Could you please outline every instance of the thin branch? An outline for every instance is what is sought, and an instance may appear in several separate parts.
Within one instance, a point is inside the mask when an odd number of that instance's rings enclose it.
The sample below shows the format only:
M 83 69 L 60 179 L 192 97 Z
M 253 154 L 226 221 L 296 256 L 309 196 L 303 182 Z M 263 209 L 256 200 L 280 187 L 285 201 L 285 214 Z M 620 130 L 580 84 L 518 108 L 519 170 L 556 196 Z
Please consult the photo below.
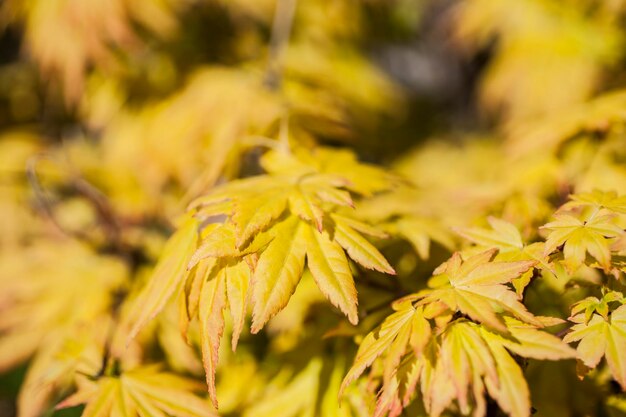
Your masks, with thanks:
M 120 248 L 121 228 L 117 218 L 106 196 L 98 189 L 83 178 L 75 177 L 73 181 L 74 188 L 93 205 L 98 215 L 99 222 L 103 225 L 107 238 L 115 248 Z
M 274 17 L 269 47 L 269 60 L 265 82 L 270 88 L 275 89 L 280 88 L 282 77 L 282 57 L 284 48 L 290 38 L 294 18 L 297 0 L 279 0 L 276 5 L 276 10 Z
M 122 243 L 120 223 L 111 205 L 105 195 L 98 189 L 82 177 L 78 171 L 73 170 L 70 165 L 71 175 L 71 188 L 79 195 L 87 200 L 93 207 L 97 215 L 97 221 L 104 231 L 106 238 L 106 250 L 111 251 L 128 261 L 131 250 Z M 69 230 L 58 221 L 54 210 L 55 202 L 48 194 L 40 182 L 37 172 L 38 162 L 48 156 L 41 154 L 32 157 L 27 161 L 26 176 L 34 192 L 35 197 L 46 218 L 62 233 L 69 237 L 78 239 L 95 247 L 99 246 L 89 234 L 76 230 Z
M 63 234 L 69 237 L 77 239 L 86 242 L 90 242 L 89 236 L 81 231 L 75 231 L 67 230 L 58 220 L 54 212 L 54 206 L 55 204 L 45 191 L 39 180 L 37 173 L 37 166 L 40 160 L 44 158 L 44 155 L 35 155 L 27 160 L 26 167 L 26 175 L 33 191 L 39 207 L 47 219 Z
M 574 324 L 570 322 L 566 322 L 566 327 L 560 331 L 554 335 L 560 339 L 564 339 L 563 338 L 570 330 L 573 325 Z

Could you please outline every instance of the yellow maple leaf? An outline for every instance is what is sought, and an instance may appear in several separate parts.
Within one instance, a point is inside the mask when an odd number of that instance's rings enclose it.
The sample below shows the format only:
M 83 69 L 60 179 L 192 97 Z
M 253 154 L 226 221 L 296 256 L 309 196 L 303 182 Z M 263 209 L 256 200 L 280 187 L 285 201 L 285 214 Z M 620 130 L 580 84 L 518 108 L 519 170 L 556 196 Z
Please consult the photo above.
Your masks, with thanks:
M 498 250 L 492 249 L 473 256 L 463 262 L 460 254 L 456 253 L 446 262 L 437 269 L 428 284 L 430 288 L 415 294 L 412 298 L 419 301 L 417 305 L 423 305 L 435 302 L 444 303 L 452 312 L 460 311 L 475 320 L 498 330 L 506 332 L 506 327 L 496 313 L 497 309 L 511 313 L 522 320 L 540 327 L 542 326 L 518 299 L 515 293 L 506 285 L 535 265 L 537 261 L 491 262 Z
M 572 270 L 576 269 L 585 263 L 587 253 L 594 257 L 606 271 L 610 268 L 612 239 L 625 233 L 622 229 L 614 223 L 615 214 L 600 211 L 586 219 L 581 219 L 570 214 L 555 214 L 555 220 L 541 227 L 550 231 L 546 241 L 544 254 L 549 255 L 562 244 L 566 266 Z
M 577 348 L 578 357 L 587 368 L 596 368 L 603 356 L 605 357 L 613 377 L 626 392 L 626 361 L 623 356 L 626 351 L 626 305 L 622 305 L 610 313 L 609 317 L 605 318 L 595 312 L 588 321 L 583 312 L 570 318 L 574 324 L 567 335 L 563 339 L 566 343 L 579 342 Z
M 124 287 L 128 272 L 123 262 L 113 257 L 100 255 L 84 245 L 69 241 L 42 240 L 37 245 L 5 252 L 0 259 L 3 266 L 0 276 L 1 293 L 0 298 L 0 370 L 6 370 L 24 361 L 41 348 L 45 350 L 48 346 L 48 338 L 54 338 L 109 313 L 110 307 L 116 292 Z
M 153 366 L 148 366 L 123 372 L 118 376 L 105 376 L 94 381 L 86 378 L 78 379 L 78 391 L 60 403 L 58 409 L 84 404 L 83 417 L 125 416 L 130 417 L 152 415 L 158 416 L 169 415 L 177 417 L 217 417 L 215 413 L 208 402 L 193 394 L 199 387 L 195 381 L 189 380 L 176 375 L 164 372 Z
M 584 193 L 577 193 L 570 196 L 571 200 L 562 206 L 559 210 L 569 210 L 581 207 L 590 207 L 598 211 L 602 209 L 605 209 L 613 213 L 626 214 L 626 196 L 619 195 L 614 191 L 604 191 L 597 189 L 595 189 L 590 192 Z
M 531 407 L 529 390 L 521 369 L 510 352 L 526 357 L 554 360 L 574 357 L 576 352 L 556 337 L 509 316 L 505 317 L 506 326 L 511 336 L 506 337 L 491 331 L 483 325 L 470 322 L 464 319 L 457 319 L 433 331 L 420 306 L 416 309 L 406 302 L 401 302 L 397 312 L 388 317 L 379 328 L 368 334 L 361 344 L 353 365 L 343 381 L 342 389 L 381 356 L 383 367 L 382 386 L 374 415 L 399 416 L 414 398 L 418 389 L 428 415 L 439 416 L 456 400 L 461 413 L 482 416 L 486 413 L 485 393 L 489 394 L 508 415 L 519 417 L 529 416 Z M 417 351 L 414 342 L 417 332 L 420 341 Z M 416 320 L 425 320 L 427 327 L 416 324 Z
M 482 250 L 495 248 L 499 250 L 495 260 L 502 261 L 509 261 L 532 260 L 537 261 L 535 268 L 551 270 L 547 257 L 544 253 L 544 245 L 541 241 L 530 244 L 524 244 L 519 230 L 512 224 L 504 220 L 495 218 L 491 216 L 487 218 L 492 230 L 480 228 L 457 228 L 456 231 L 463 237 L 476 244 L 475 249 Z M 522 295 L 524 290 L 529 283 L 534 272 L 534 268 L 525 272 L 520 277 L 515 278 L 511 281 L 519 298 Z

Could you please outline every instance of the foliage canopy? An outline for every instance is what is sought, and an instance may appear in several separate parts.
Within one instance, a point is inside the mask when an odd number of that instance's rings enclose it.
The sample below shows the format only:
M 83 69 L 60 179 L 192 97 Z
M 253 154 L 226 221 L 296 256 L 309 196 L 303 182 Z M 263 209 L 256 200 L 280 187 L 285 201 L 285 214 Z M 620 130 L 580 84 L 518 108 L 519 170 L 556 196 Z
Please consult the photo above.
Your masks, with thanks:
M 623 77 L 626 3 L 618 0 L 427 0 L 187 0 L 6 0 L 0 4 L 0 346 L 0 403 L 15 404 L 17 417 L 80 415 L 85 417 L 312 416 L 531 416 L 626 415 L 626 85 Z

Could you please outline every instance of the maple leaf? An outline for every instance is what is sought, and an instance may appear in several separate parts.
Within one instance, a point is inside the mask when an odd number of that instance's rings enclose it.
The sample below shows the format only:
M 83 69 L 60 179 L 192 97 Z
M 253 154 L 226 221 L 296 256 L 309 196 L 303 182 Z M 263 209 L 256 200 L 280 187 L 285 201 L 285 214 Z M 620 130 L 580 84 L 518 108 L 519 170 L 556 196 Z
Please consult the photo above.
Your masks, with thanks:
M 450 406 L 452 400 L 456 399 L 462 412 L 466 414 L 473 410 L 473 415 L 480 416 L 486 413 L 485 391 L 496 400 L 502 410 L 513 416 L 530 416 L 530 393 L 521 369 L 508 350 L 526 357 L 555 360 L 573 357 L 575 353 L 556 337 L 525 324 L 521 324 L 530 334 L 523 335 L 518 330 L 517 334 L 525 336 L 515 342 L 490 331 L 483 326 L 461 320 L 449 324 L 440 339 L 432 375 L 422 374 L 421 378 L 431 378 L 430 382 L 422 381 L 422 387 L 425 405 L 432 415 L 437 415 Z M 512 334 L 520 322 L 513 319 L 507 318 L 507 326 Z
M 566 343 L 579 342 L 577 348 L 578 357 L 587 368 L 593 369 L 597 367 L 601 359 L 605 357 L 613 377 L 621 386 L 622 390 L 626 391 L 626 361 L 624 357 L 626 350 L 626 305 L 622 305 L 610 313 L 610 317 L 606 318 L 595 312 L 588 321 L 584 312 L 569 318 L 574 324 L 567 335 L 563 339 Z
M 306 364 L 293 366 L 288 365 L 282 366 L 279 372 L 268 379 L 262 388 L 256 401 L 251 402 L 240 414 L 245 417 L 284 417 L 307 416 L 358 417 L 366 417 L 371 416 L 364 397 L 365 391 L 361 386 L 353 386 L 350 390 L 350 396 L 346 396 L 342 402 L 338 397 L 337 393 L 343 375 L 345 371 L 345 358 L 339 355 L 329 357 L 315 353 Z
M 198 390 L 198 384 L 194 381 L 161 371 L 156 366 L 147 366 L 123 372 L 120 376 L 106 376 L 94 381 L 87 378 L 78 379 L 78 391 L 60 403 L 56 409 L 60 409 L 85 404 L 82 417 L 97 417 L 109 415 L 130 417 L 151 415 L 160 416 L 169 415 L 177 417 L 213 417 L 218 416 L 211 408 L 208 402 L 191 393 Z
M 276 416 L 285 417 L 299 415 L 304 415 L 308 411 L 313 416 L 317 399 L 315 393 L 318 393 L 320 389 L 320 374 L 323 364 L 321 358 L 313 358 L 302 371 L 297 374 L 289 383 L 281 387 L 280 391 L 276 392 L 268 392 L 262 399 L 247 410 L 243 415 L 246 417 L 272 417 Z
M 559 320 L 536 317 L 526 310 L 506 284 L 535 265 L 537 261 L 494 262 L 497 249 L 491 249 L 473 256 L 464 261 L 458 252 L 436 269 L 429 283 L 431 288 L 405 297 L 393 303 L 394 313 L 385 319 L 382 324 L 363 339 L 353 364 L 343 381 L 340 392 L 382 356 L 382 388 L 374 415 L 398 416 L 410 402 L 419 383 L 425 408 L 429 415 L 438 416 L 456 399 L 462 413 L 467 414 L 473 409 L 476 416 L 484 415 L 486 411 L 485 392 L 495 399 L 503 410 L 513 416 L 530 416 L 529 390 L 521 370 L 509 352 L 532 358 L 555 360 L 574 357 L 576 352 L 555 336 L 540 330 L 544 326 L 553 324 Z M 499 224 L 511 232 L 516 244 L 511 246 L 517 250 L 524 247 L 515 229 L 506 224 Z M 478 323 L 462 318 L 454 320 L 452 314 L 459 311 Z
M 537 263 L 534 268 L 541 269 L 552 270 L 544 253 L 544 244 L 540 242 L 529 244 L 524 244 L 520 233 L 516 226 L 504 220 L 489 216 L 487 220 L 492 230 L 481 228 L 457 228 L 455 231 L 468 240 L 476 244 L 476 248 L 482 250 L 495 248 L 499 250 L 495 260 L 506 261 L 535 260 Z M 520 299 L 524 289 L 529 284 L 535 269 L 530 269 L 517 278 L 512 279 L 512 284 L 515 288 Z
M 324 295 L 347 316 L 352 324 L 358 324 L 357 301 L 357 295 L 347 258 L 340 244 L 332 240 L 326 231 L 319 233 L 310 227 L 305 227 L 307 264 L 318 286 Z
M 570 196 L 570 201 L 564 204 L 559 210 L 570 210 L 581 207 L 591 207 L 597 210 L 605 209 L 611 212 L 623 214 L 626 214 L 626 196 L 620 196 L 614 191 L 603 191 L 595 188 L 593 191 L 586 193 L 577 193 Z
M 220 344 L 224 329 L 224 312 L 228 306 L 233 322 L 233 329 L 231 343 L 233 351 L 236 349 L 239 337 L 244 325 L 250 294 L 250 285 L 252 272 L 250 265 L 252 255 L 242 255 L 238 257 L 211 258 L 201 261 L 195 268 L 190 271 L 189 283 L 181 294 L 181 300 L 183 309 L 181 330 L 186 334 L 189 320 L 197 318 L 201 328 L 200 340 L 203 362 L 207 385 L 211 400 L 216 409 L 218 405 L 215 379 Z
M 415 295 L 414 299 L 419 300 L 417 305 L 422 305 L 437 302 L 445 304 L 451 311 L 460 311 L 475 320 L 503 332 L 507 331 L 502 321 L 498 316 L 495 309 L 509 312 L 522 320 L 540 327 L 542 326 L 518 299 L 515 293 L 506 285 L 535 265 L 537 261 L 491 262 L 498 249 L 492 249 L 473 256 L 463 262 L 459 253 L 455 253 L 448 261 L 435 270 L 433 277 L 428 282 L 430 289 L 421 291 Z
M 374 196 L 359 203 L 357 213 L 363 219 L 375 224 L 389 235 L 405 240 L 410 243 L 419 257 L 423 260 L 429 259 L 431 243 L 435 242 L 452 252 L 456 244 L 449 229 L 442 222 L 440 216 L 429 212 L 424 214 L 419 208 L 429 207 L 422 202 L 423 196 L 414 188 L 406 186 L 397 188 L 390 192 Z
M 191 320 L 197 317 L 200 323 L 202 354 L 210 397 L 217 409 L 215 378 L 220 342 L 224 327 L 224 310 L 230 311 L 234 324 L 231 344 L 234 350 L 244 324 L 249 302 L 252 306 L 252 333 L 258 333 L 268 320 L 284 308 L 295 290 L 303 274 L 305 262 L 319 288 L 329 301 L 340 309 L 354 325 L 358 322 L 357 296 L 348 257 L 364 267 L 392 274 L 396 273 L 379 251 L 360 234 L 376 234 L 372 227 L 346 216 L 333 212 L 339 207 L 352 207 L 352 201 L 349 189 L 364 193 L 378 191 L 387 175 L 368 166 L 359 171 L 367 177 L 346 179 L 344 167 L 331 163 L 333 151 L 318 151 L 312 154 L 297 149 L 294 154 L 273 150 L 265 154 L 261 162 L 269 174 L 235 181 L 223 185 L 195 201 L 178 231 L 170 239 L 150 281 L 137 297 L 133 309 L 125 320 L 132 324 L 129 340 L 153 317 L 161 310 L 174 293 L 181 290 L 182 329 L 185 334 Z M 359 164 L 348 153 L 339 152 L 340 159 L 353 169 Z
M 611 213 L 605 213 L 599 211 L 587 219 L 582 220 L 569 214 L 555 214 L 556 220 L 541 227 L 550 231 L 547 238 L 544 251 L 546 255 L 555 251 L 559 246 L 563 245 L 563 253 L 566 265 L 570 270 L 574 270 L 585 263 L 586 254 L 588 253 L 597 260 L 604 270 L 609 270 L 611 261 L 611 239 L 624 234 L 623 230 L 613 222 L 615 215 Z
M 137 298 L 131 310 L 125 318 L 127 324 L 130 328 L 127 343 L 132 339 L 147 322 L 153 318 L 162 310 L 169 299 L 180 287 L 186 277 L 187 263 L 191 255 L 196 249 L 198 230 L 198 223 L 195 218 L 188 216 L 174 235 L 168 240 L 161 257 L 154 270 L 147 284 Z
M 614 302 L 626 303 L 626 301 L 622 293 L 615 291 L 611 291 L 606 293 L 599 299 L 596 297 L 591 296 L 579 301 L 572 305 L 571 312 L 571 316 L 573 317 L 578 315 L 578 313 L 584 312 L 585 322 L 587 324 L 595 312 L 596 313 L 603 317 L 605 320 L 609 320 L 609 303 Z
M 415 251 L 422 260 L 427 260 L 430 256 L 430 252 L 431 242 L 436 242 L 451 251 L 456 246 L 448 231 L 442 226 L 441 222 L 433 218 L 422 217 L 418 216 L 404 216 L 381 226 L 390 234 L 399 236 L 408 241 L 413 247 Z
M 510 151 L 519 154 L 531 154 L 540 150 L 557 149 L 562 143 L 574 137 L 579 133 L 587 133 L 599 131 L 605 131 L 614 123 L 622 122 L 625 118 L 623 107 L 626 100 L 626 92 L 622 89 L 616 89 L 595 97 L 590 100 L 574 106 L 568 106 L 554 113 L 549 117 L 542 119 L 539 123 L 521 124 L 512 129 L 508 139 Z
M 359 347 L 354 363 L 342 382 L 340 390 L 340 396 L 349 384 L 361 375 L 367 367 L 371 366 L 375 359 L 388 350 L 395 351 L 397 356 L 401 357 L 404 353 L 404 349 L 414 332 L 413 344 L 419 352 L 426 344 L 430 336 L 430 326 L 423 316 L 423 309 L 416 310 L 410 303 L 404 303 L 400 309 L 385 319 L 379 328 L 367 335 Z M 399 364 L 392 361 L 385 365 L 386 369 L 392 370 Z M 410 330 L 415 327 L 414 331 Z
M 331 217 L 334 224 L 334 238 L 345 250 L 352 259 L 365 268 L 378 271 L 384 273 L 395 275 L 394 269 L 373 245 L 363 237 L 359 232 L 372 235 L 378 237 L 387 237 L 384 235 L 365 224 L 343 216 L 332 214 Z
M 119 259 L 98 254 L 84 245 L 69 241 L 47 241 L 42 239 L 38 244 L 16 250 L 6 250 L 0 259 L 3 267 L 0 273 L 0 335 L 0 371 L 8 369 L 24 361 L 40 349 L 47 350 L 53 342 L 48 339 L 74 331 L 77 326 L 96 320 L 109 312 L 115 293 L 124 287 L 128 274 L 126 267 Z
M 375 179 L 369 187 L 362 177 L 356 186 L 342 176 L 348 172 L 331 163 L 333 152 L 320 149 L 313 155 L 297 149 L 295 155 L 277 151 L 268 152 L 262 159 L 262 164 L 270 175 L 236 181 L 225 185 L 195 202 L 193 207 L 199 207 L 199 216 L 211 205 L 219 205 L 229 217 L 225 223 L 204 239 L 192 260 L 196 261 L 205 257 L 240 256 L 245 253 L 260 252 L 252 283 L 253 321 L 252 330 L 257 333 L 268 320 L 285 306 L 302 275 L 305 256 L 309 267 L 317 284 L 330 301 L 341 309 L 356 324 L 356 293 L 344 249 L 351 258 L 365 267 L 389 273 L 395 273 L 379 251 L 359 234 L 359 223 L 343 216 L 333 216 L 333 209 L 339 206 L 352 206 L 352 201 L 349 193 L 341 188 L 350 187 L 364 193 L 379 190 L 381 178 L 387 177 L 371 167 L 363 168 Z M 254 232 L 259 237 L 267 236 L 266 245 L 254 246 L 254 240 L 248 247 L 244 244 Z M 346 154 L 338 152 L 351 168 L 359 164 Z M 219 213 L 209 208 L 208 212 L 212 215 Z M 231 203 L 224 205 L 225 199 Z
M 419 390 L 428 415 L 439 416 L 457 400 L 461 413 L 481 416 L 486 413 L 485 392 L 495 399 L 503 410 L 512 416 L 523 417 L 530 415 L 530 393 L 521 369 L 509 351 L 524 357 L 554 360 L 575 357 L 575 351 L 556 337 L 511 317 L 504 317 L 510 337 L 505 337 L 488 329 L 484 326 L 461 319 L 454 320 L 437 329 L 431 329 L 421 307 L 413 308 L 410 302 L 403 301 L 398 305 L 399 309 L 385 320 L 381 326 L 368 334 L 361 344 L 353 365 L 343 381 L 342 389 L 358 376 L 379 357 L 383 357 L 383 381 L 374 416 L 399 416 Z M 424 320 L 428 329 L 416 323 Z M 419 339 L 418 350 L 412 340 Z
M 287 303 L 294 291 L 302 275 L 306 251 L 305 230 L 305 225 L 295 217 L 286 220 L 272 229 L 273 239 L 260 257 L 254 274 L 253 287 L 254 300 L 252 330 L 253 334 L 258 332 L 271 316 L 282 309 Z
M 111 63 L 114 58 L 113 49 L 121 51 L 138 42 L 139 38 L 132 29 L 132 24 L 141 24 L 144 29 L 164 37 L 172 36 L 177 27 L 177 22 L 170 7 L 158 1 L 147 1 L 143 13 L 124 0 L 115 0 L 109 3 L 91 2 L 79 6 L 66 0 L 53 7 L 46 1 L 36 1 L 27 5 L 12 0 L 5 3 L 3 16 L 20 21 L 26 26 L 28 48 L 39 64 L 41 71 L 48 76 L 54 75 L 59 77 L 68 103 L 76 103 L 80 99 L 85 81 L 87 69 L 90 65 L 106 65 Z M 75 19 L 83 24 L 74 24 Z
M 460 228 L 456 229 L 457 233 L 474 243 L 482 247 L 493 248 L 499 249 L 499 253 L 522 250 L 524 246 L 521 235 L 518 230 L 513 224 L 497 218 L 490 216 L 487 219 L 491 229 L 475 228 Z
M 459 5 L 456 16 L 456 31 L 459 42 L 474 48 L 484 44 L 496 36 L 500 39 L 494 51 L 495 55 L 481 81 L 480 98 L 485 108 L 501 112 L 508 122 L 520 122 L 547 115 L 564 107 L 583 102 L 590 96 L 601 72 L 602 65 L 611 61 L 613 48 L 611 44 L 618 41 L 619 35 L 615 28 L 592 19 L 583 19 L 580 9 L 566 7 L 555 9 L 544 3 L 530 0 L 518 1 L 514 7 L 507 7 L 503 4 L 483 0 Z M 578 83 L 562 79 L 565 70 L 585 81 Z M 545 62 L 541 70 L 530 69 L 524 72 L 524 67 L 534 62 Z M 599 43 L 593 42 L 594 37 Z
M 509 316 L 505 316 L 505 323 L 511 337 L 505 337 L 494 333 L 492 337 L 498 339 L 502 345 L 512 352 L 524 357 L 545 360 L 557 360 L 575 357 L 575 351 L 565 344 L 557 337 L 547 332 L 540 330 L 533 326 Z M 537 318 L 544 323 L 543 318 Z
M 39 350 L 30 363 L 23 383 L 20 389 L 17 406 L 21 417 L 39 417 L 52 405 L 55 395 L 66 392 L 73 386 L 75 374 L 96 375 L 102 365 L 102 349 L 106 335 L 102 332 L 102 328 L 111 328 L 111 317 L 102 316 L 89 323 L 82 323 L 75 327 L 62 331 L 51 332 L 46 339 L 45 345 Z

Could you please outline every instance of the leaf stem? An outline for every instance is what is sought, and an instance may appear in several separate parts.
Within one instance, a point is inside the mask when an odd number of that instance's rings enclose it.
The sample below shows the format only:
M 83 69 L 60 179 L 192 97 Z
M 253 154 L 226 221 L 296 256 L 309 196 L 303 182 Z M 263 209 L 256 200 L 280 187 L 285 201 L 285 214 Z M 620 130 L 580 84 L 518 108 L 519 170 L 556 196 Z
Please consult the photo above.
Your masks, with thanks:
M 277 90 L 280 88 L 282 80 L 282 57 L 284 48 L 290 36 L 296 7 L 297 0 L 279 0 L 276 4 L 276 9 L 272 26 L 271 36 L 269 46 L 269 59 L 265 82 L 270 89 Z

